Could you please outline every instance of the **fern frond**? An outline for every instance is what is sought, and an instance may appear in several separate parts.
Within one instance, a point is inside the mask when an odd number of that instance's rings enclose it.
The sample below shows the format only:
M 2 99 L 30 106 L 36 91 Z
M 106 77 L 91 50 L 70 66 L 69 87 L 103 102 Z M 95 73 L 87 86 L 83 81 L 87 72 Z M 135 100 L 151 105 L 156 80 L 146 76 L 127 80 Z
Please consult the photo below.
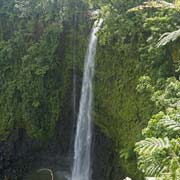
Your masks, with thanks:
M 149 154 L 149 155 L 151 154 L 158 149 L 161 149 L 170 147 L 170 143 L 168 138 L 163 138 L 165 139 L 159 138 L 151 137 L 153 138 L 146 138 L 146 139 L 136 143 L 136 146 L 135 151 L 139 154 Z
M 159 42 L 157 43 L 157 47 L 165 46 L 167 44 L 176 40 L 180 37 L 180 29 L 177 30 L 172 32 L 169 32 L 165 33 L 159 38 Z
M 162 173 L 166 171 L 166 166 L 164 166 L 164 165 L 161 161 L 157 161 L 153 156 L 146 155 L 148 156 L 140 156 L 138 159 L 138 166 L 140 170 L 142 170 L 145 175 L 150 176 L 156 176 L 156 177 L 160 175 Z
M 169 130 L 177 132 L 178 130 L 180 133 L 180 122 L 170 119 L 169 116 L 166 116 L 166 118 L 161 120 L 161 122 L 163 125 L 164 126 Z
M 153 165 L 148 165 L 150 166 L 146 168 L 146 174 L 147 174 L 151 176 L 158 175 L 162 172 L 164 171 L 163 166 L 162 164 L 155 165 L 151 164 Z

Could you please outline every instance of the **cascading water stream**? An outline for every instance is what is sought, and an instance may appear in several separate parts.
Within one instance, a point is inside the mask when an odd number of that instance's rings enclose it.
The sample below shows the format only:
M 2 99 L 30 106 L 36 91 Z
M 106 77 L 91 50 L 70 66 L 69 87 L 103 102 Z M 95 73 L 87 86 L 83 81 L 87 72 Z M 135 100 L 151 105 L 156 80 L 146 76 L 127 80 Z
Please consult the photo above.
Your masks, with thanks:
M 92 84 L 94 73 L 94 60 L 96 52 L 97 37 L 96 34 L 98 31 L 103 21 L 102 22 L 102 18 L 100 21 L 96 22 L 92 30 L 89 42 L 89 45 L 85 60 L 82 87 L 80 103 L 78 119 L 77 124 L 75 141 L 74 148 L 74 159 L 72 175 L 72 180 L 90 180 L 91 176 L 91 152 L 92 130 L 92 113 L 93 91 L 93 84 Z

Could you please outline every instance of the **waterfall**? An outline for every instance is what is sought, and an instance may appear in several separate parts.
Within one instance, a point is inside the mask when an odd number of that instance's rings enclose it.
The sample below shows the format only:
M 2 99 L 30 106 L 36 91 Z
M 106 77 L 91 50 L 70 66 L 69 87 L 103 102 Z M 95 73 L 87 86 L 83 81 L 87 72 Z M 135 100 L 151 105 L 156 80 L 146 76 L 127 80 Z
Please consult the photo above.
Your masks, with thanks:
M 101 21 L 96 22 L 92 30 L 89 42 L 89 45 L 87 53 L 85 58 L 84 71 L 83 78 L 81 95 L 79 111 L 78 119 L 77 124 L 75 140 L 74 149 L 74 160 L 72 174 L 72 180 L 90 180 L 91 178 L 91 152 L 92 130 L 92 112 L 93 90 L 93 84 L 92 84 L 94 73 L 94 60 L 96 52 L 97 37 L 96 34 L 100 27 L 102 23 L 102 19 Z

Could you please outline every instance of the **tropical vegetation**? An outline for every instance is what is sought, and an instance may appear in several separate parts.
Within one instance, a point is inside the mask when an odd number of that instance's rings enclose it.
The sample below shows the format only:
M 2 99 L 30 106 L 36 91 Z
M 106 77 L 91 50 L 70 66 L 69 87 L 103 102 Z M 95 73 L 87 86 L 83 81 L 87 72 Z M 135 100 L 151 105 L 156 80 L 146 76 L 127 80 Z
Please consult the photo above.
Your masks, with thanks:
M 121 170 L 123 178 L 128 176 L 134 179 L 140 180 L 146 177 L 153 177 L 159 180 L 180 180 L 180 4 L 179 0 L 128 0 L 10 0 L 0 0 L 0 142 L 9 142 L 13 133 L 23 129 L 29 138 L 44 142 L 52 138 L 58 130 L 58 125 L 72 117 L 66 115 L 72 114 L 73 73 L 75 72 L 77 77 L 76 81 L 77 105 L 80 92 L 82 79 L 83 63 L 91 27 L 94 19 L 104 18 L 103 25 L 97 35 L 99 39 L 97 48 L 94 84 L 94 124 L 114 144 L 111 148 L 115 154 L 113 161 Z M 99 14 L 92 18 L 91 12 L 99 8 Z M 66 131 L 71 131 L 71 127 Z

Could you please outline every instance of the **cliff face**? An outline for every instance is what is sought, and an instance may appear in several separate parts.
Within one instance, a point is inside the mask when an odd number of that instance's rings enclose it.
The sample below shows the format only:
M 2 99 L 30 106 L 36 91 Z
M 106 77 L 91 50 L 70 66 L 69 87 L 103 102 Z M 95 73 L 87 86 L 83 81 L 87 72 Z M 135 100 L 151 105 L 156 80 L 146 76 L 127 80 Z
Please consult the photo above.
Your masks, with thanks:
M 76 111 L 78 111 L 78 102 L 81 86 L 81 80 L 84 60 L 91 24 L 87 11 L 87 5 L 82 2 L 76 6 L 81 14 L 77 14 L 74 10 L 74 3 L 70 2 L 64 5 L 62 1 L 57 1 L 51 4 L 44 4 L 44 7 L 39 6 L 40 1 L 32 2 L 32 7 L 29 3 L 27 7 L 25 1 L 16 1 L 2 1 L 0 8 L 1 19 L 0 38 L 0 105 L 0 140 L 1 144 L 0 149 L 0 179 L 7 177 L 14 179 L 21 179 L 25 171 L 32 167 L 37 160 L 41 161 L 42 154 L 46 154 L 52 156 L 57 153 L 60 156 L 67 156 L 70 148 L 72 144 L 71 140 L 74 132 L 73 121 L 73 69 L 75 65 L 77 78 L 76 87 L 77 98 L 76 105 Z M 62 5 L 66 9 L 66 13 L 62 8 Z
M 156 113 L 160 107 L 156 106 L 153 100 L 153 91 L 152 87 L 159 89 L 164 85 L 160 82 L 168 77 L 177 76 L 176 63 L 173 62 L 172 52 L 177 49 L 169 45 L 169 46 L 161 48 L 156 47 L 161 35 L 167 32 L 176 30 L 173 22 L 178 22 L 179 12 L 168 8 L 162 9 L 151 7 L 146 9 L 136 8 L 136 11 L 130 10 L 129 9 L 141 3 L 140 1 L 117 1 L 111 4 L 107 2 L 99 1 L 105 6 L 102 6 L 102 15 L 104 18 L 104 25 L 99 33 L 99 45 L 97 51 L 96 61 L 95 90 L 95 105 L 94 109 L 95 113 L 95 122 L 106 136 L 113 140 L 114 144 L 113 150 L 117 153 L 115 158 L 119 159 L 119 165 L 123 173 L 121 173 L 134 179 L 142 179 L 141 173 L 137 171 L 136 156 L 134 149 L 135 142 L 141 139 L 141 131 L 146 125 L 152 114 Z
M 13 1 L 3 1 L 0 10 L 1 15 L 0 42 L 0 107 L 0 179 L 24 179 L 25 174 L 35 168 L 44 167 L 50 167 L 55 169 L 63 164 L 69 169 L 72 165 L 73 145 L 76 121 L 74 123 L 73 106 L 73 75 L 75 66 L 76 82 L 76 116 L 78 111 L 84 60 L 91 27 L 91 22 L 87 8 L 87 5 L 82 2 L 76 3 L 77 13 L 74 9 L 74 5 L 71 1 L 63 6 L 67 8 L 63 15 L 62 19 L 58 19 L 62 14 L 58 15 L 61 1 L 56 1 L 57 4 L 46 4 L 45 9 L 36 10 L 37 6 L 40 1 L 33 2 L 33 7 L 26 5 L 25 1 L 17 1 L 18 5 Z M 109 169 L 111 163 L 109 159 L 113 159 L 113 149 L 111 146 L 111 141 L 106 139 L 98 130 L 95 140 L 94 173 L 94 179 L 99 179 L 102 175 L 103 179 L 110 179 L 110 172 L 104 175 L 104 168 Z M 106 155 L 107 159 L 104 161 L 105 152 L 110 150 L 112 153 Z M 99 161 L 102 168 L 96 169 Z
M 19 1 L 3 0 L 0 4 L 0 128 L 0 179 L 7 177 L 20 180 L 27 171 L 37 166 L 58 167 L 61 160 L 69 169 L 72 164 L 73 143 L 76 123 L 73 116 L 73 72 L 76 76 L 76 115 L 77 117 L 84 61 L 92 22 L 89 16 L 88 5 L 82 1 L 70 0 L 66 2 L 59 0 L 52 2 L 48 1 L 42 6 L 41 1 L 29 0 L 28 6 L 24 0 Z M 94 84 L 94 117 L 95 127 L 94 132 L 93 173 L 93 180 L 113 180 L 121 179 L 127 176 L 140 180 L 141 176 L 136 167 L 136 156 L 133 150 L 135 142 L 141 139 L 141 131 L 153 113 L 159 110 L 152 102 L 152 87 L 161 88 L 163 79 L 173 76 L 178 77 L 179 73 L 178 61 L 179 55 L 176 45 L 159 50 L 156 45 L 160 35 L 166 32 L 174 31 L 180 20 L 178 11 L 164 9 L 147 9 L 135 12 L 126 12 L 129 9 L 143 1 L 117 1 L 113 4 L 102 1 L 102 14 L 104 18 L 104 24 L 99 34 L 99 42 L 97 50 Z M 153 86 L 148 86 L 151 79 Z M 66 160 L 61 159 L 63 156 Z
M 148 96 L 142 96 L 137 93 L 136 88 L 138 83 L 138 79 L 141 75 L 141 73 L 138 68 L 139 68 L 138 55 L 135 45 L 128 44 L 129 47 L 119 51 L 120 45 L 110 44 L 105 47 L 99 47 L 97 55 L 96 64 L 95 91 L 95 122 L 107 136 L 114 140 L 114 147 L 117 151 L 115 156 L 121 156 L 127 160 L 123 160 L 119 165 L 123 170 L 124 174 L 134 178 L 138 176 L 136 169 L 136 164 L 134 160 L 134 154 L 133 150 L 134 144 L 141 135 L 141 130 L 145 125 L 150 115 L 153 110 L 153 104 L 148 100 Z M 119 160 L 119 157 L 115 158 Z

